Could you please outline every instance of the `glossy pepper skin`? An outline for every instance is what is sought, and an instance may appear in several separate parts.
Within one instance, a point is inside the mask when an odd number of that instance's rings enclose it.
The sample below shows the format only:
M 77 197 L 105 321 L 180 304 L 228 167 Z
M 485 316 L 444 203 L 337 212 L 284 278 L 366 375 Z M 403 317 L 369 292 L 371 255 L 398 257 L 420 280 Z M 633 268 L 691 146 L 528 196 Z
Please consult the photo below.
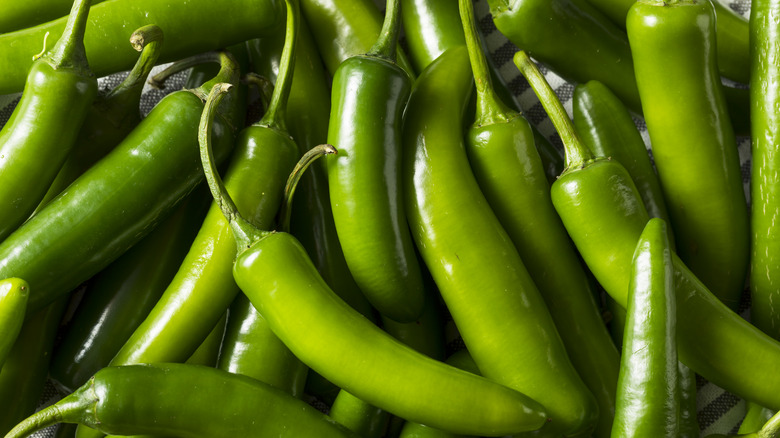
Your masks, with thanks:
M 218 206 L 212 203 L 193 243 L 174 277 L 153 310 L 112 360 L 112 365 L 154 362 L 180 362 L 186 360 L 200 344 L 231 304 L 240 291 L 232 278 L 232 263 L 236 255 L 235 240 Z M 285 130 L 261 125 L 269 120 L 264 120 L 245 128 L 238 134 L 225 177 L 225 181 L 243 212 L 256 224 L 268 226 L 272 223 L 279 207 L 286 177 L 292 169 L 298 156 L 297 147 Z M 266 152 L 268 145 L 274 145 L 273 152 Z
M 292 209 L 291 231 L 306 248 L 324 279 L 345 301 L 368 317 L 373 311 L 349 272 L 336 231 L 331 208 L 325 164 L 319 161 L 312 164 L 299 182 Z M 317 49 L 314 38 L 304 16 L 300 16 L 293 83 L 288 100 L 286 122 L 302 156 L 309 148 L 326 142 L 331 102 L 330 87 L 326 71 Z M 253 70 L 260 75 L 276 80 L 284 38 L 283 33 L 247 42 Z
M 283 21 L 283 3 L 279 0 L 237 0 L 226 3 L 207 0 L 179 0 L 175 3 L 165 3 L 154 0 L 120 0 L 100 3 L 91 9 L 84 42 L 92 71 L 99 77 L 130 69 L 136 61 L 136 53 L 126 46 L 127 31 L 149 24 L 156 24 L 166 32 L 166 43 L 160 57 L 160 62 L 170 62 L 212 50 L 216 50 L 268 34 L 278 28 Z M 30 55 L 41 51 L 41 43 L 46 32 L 50 32 L 49 38 L 57 38 L 63 33 L 64 19 L 58 19 L 35 27 L 0 35 L 0 95 L 21 91 L 26 73 L 31 66 Z
M 497 436 L 537 428 L 546 420 L 540 405 L 523 394 L 471 374 L 465 373 L 422 355 L 391 337 L 340 299 L 324 282 L 300 243 L 289 233 L 261 231 L 242 217 L 220 180 L 213 160 L 210 145 L 212 110 L 218 103 L 226 87 L 212 91 L 204 113 L 200 133 L 201 154 L 210 188 L 236 236 L 239 253 L 233 269 L 234 279 L 253 304 L 266 319 L 276 335 L 306 364 L 335 384 L 370 404 L 403 417 L 421 419 L 428 424 L 442 425 L 451 430 L 480 430 L 482 434 Z M 455 398 L 443 408 L 434 402 L 446 393 L 465 394 Z M 336 153 L 332 145 L 321 145 L 314 153 Z M 313 323 L 319 330 L 308 330 Z
M 657 218 L 649 219 L 638 240 L 632 262 L 628 294 L 626 326 L 617 397 L 617 406 L 612 434 L 614 438 L 648 436 L 675 438 L 679 433 L 679 403 L 677 347 L 675 342 L 676 330 L 676 309 L 674 291 L 674 273 L 670 246 L 664 221 Z
M 622 164 L 630 174 L 642 197 L 645 206 L 650 216 L 662 219 L 668 224 L 669 219 L 666 205 L 659 181 L 644 142 L 629 112 L 622 102 L 603 84 L 597 81 L 590 81 L 584 84 L 579 84 L 575 87 L 573 101 L 574 125 L 583 143 L 592 151 L 595 156 L 613 159 Z
M 540 99 L 549 113 L 559 114 L 557 128 L 563 139 L 567 154 L 568 169 L 552 187 L 551 194 L 555 208 L 588 267 L 602 286 L 622 307 L 626 307 L 631 260 L 636 244 L 649 218 L 637 190 L 625 168 L 617 162 L 604 159 L 595 159 L 577 137 L 561 106 L 555 105 L 552 89 Z M 774 389 L 779 385 L 776 366 L 780 358 L 780 344 L 747 322 L 719 301 L 673 253 L 677 307 L 677 339 L 679 359 L 697 373 L 719 386 L 743 398 L 757 401 L 769 407 L 780 408 L 780 398 Z M 518 52 L 513 60 L 523 72 L 533 64 L 524 52 Z
M 489 0 L 490 10 L 497 28 L 517 46 L 571 82 L 584 83 L 590 80 L 599 80 L 616 94 L 633 113 L 641 114 L 642 110 L 635 76 L 631 50 L 626 33 L 601 12 L 584 0 Z M 729 112 L 736 132 L 748 134 L 750 127 L 748 91 L 724 86 L 727 98 Z
M 321 55 L 328 71 L 333 75 L 343 61 L 353 56 L 367 53 L 379 36 L 383 20 L 380 12 L 373 0 L 301 0 L 301 8 L 306 19 L 310 25 Z M 398 47 L 397 63 L 413 77 L 414 71 L 411 64 L 402 50 Z
M 585 0 L 488 0 L 495 25 L 508 39 L 535 59 L 547 65 L 564 78 L 579 83 L 597 80 L 608 86 L 632 111 L 641 112 L 641 106 L 635 80 L 630 48 L 625 33 L 594 7 Z
M 477 89 L 476 118 L 466 131 L 465 149 L 476 180 L 488 203 L 511 239 L 541 295 L 560 335 L 569 358 L 583 381 L 598 401 L 599 415 L 596 436 L 609 437 L 614 412 L 619 363 L 619 354 L 607 331 L 594 298 L 595 292 L 576 252 L 552 204 L 549 193 L 550 186 L 547 180 L 541 160 L 534 146 L 534 138 L 529 124 L 521 114 L 509 109 L 493 91 L 484 54 L 479 43 L 470 0 L 463 0 L 459 2 Z
M 751 143 L 752 162 L 751 185 L 751 242 L 750 267 L 751 319 L 755 325 L 775 339 L 780 339 L 780 318 L 776 301 L 780 294 L 777 284 L 780 276 L 780 239 L 777 235 L 777 219 L 780 214 L 780 193 L 777 189 L 779 181 L 777 172 L 780 167 L 780 159 L 777 155 L 777 149 L 780 142 L 780 116 L 776 110 L 780 97 L 774 84 L 780 79 L 780 71 L 774 61 L 779 54 L 780 28 L 773 19 L 780 10 L 780 3 L 769 0 L 757 0 L 751 8 L 751 83 L 756 84 L 751 89 L 752 138 Z
M 461 23 L 456 1 L 448 0 L 402 0 L 402 19 L 405 38 L 412 63 L 416 71 L 421 71 L 445 51 L 453 47 L 467 44 Z M 549 181 L 553 182 L 563 169 L 563 156 L 562 151 L 555 147 L 532 125 L 536 146 L 545 169 Z M 491 56 L 488 61 L 494 86 L 501 99 L 517 111 L 521 111 L 520 105 L 504 81 L 502 76 L 497 73 Z
M 24 280 L 16 278 L 11 278 L 0 281 L 0 370 L 5 361 L 18 336 L 25 318 L 27 301 L 29 296 L 29 285 Z
M 14 31 L 37 25 L 41 23 L 53 20 L 67 15 L 73 2 L 72 0 L 32 0 L 34 1 L 16 2 L 4 2 L 0 8 L 0 34 Z M 94 5 L 104 0 L 92 0 L 90 4 Z
M 44 427 L 61 422 L 77 423 L 97 428 L 103 433 L 119 435 L 153 434 L 210 438 L 247 437 L 251 438 L 316 436 L 321 437 L 355 437 L 350 432 L 340 427 L 314 408 L 271 386 L 250 378 L 203 366 L 180 364 L 149 364 L 104 368 L 79 389 L 50 407 L 37 413 L 18 425 L 7 437 L 21 438 Z
M 399 12 L 396 2 L 389 2 L 397 8 L 388 10 L 382 35 L 367 54 L 350 57 L 340 65 L 333 79 L 328 142 L 339 150 L 338 156 L 327 162 L 330 197 L 337 232 L 350 272 L 368 300 L 381 314 L 400 322 L 411 322 L 420 316 L 424 301 L 422 278 L 404 213 L 401 173 L 401 131 L 402 115 L 411 91 L 412 78 L 394 62 Z
M 195 146 L 197 140 L 196 128 L 203 105 L 202 99 L 189 90 L 168 94 L 121 144 L 73 183 L 67 191 L 53 201 L 0 244 L 0 276 L 25 278 L 30 284 L 32 293 L 28 305 L 28 312 L 36 311 L 68 292 L 116 259 L 146 234 L 203 179 Z M 231 148 L 234 136 L 232 127 L 218 118 L 216 131 L 218 159 L 224 159 Z
M 404 119 L 404 164 L 407 213 L 415 241 L 468 348 L 484 376 L 528 395 L 546 407 L 550 418 L 543 431 L 570 436 L 590 436 L 597 418 L 597 405 L 594 397 L 583 383 L 570 361 L 546 305 L 513 244 L 488 204 L 473 175 L 464 148 L 460 127 L 472 86 L 472 75 L 466 47 L 461 46 L 448 51 L 429 66 L 416 82 Z
M 654 159 L 675 236 L 677 253 L 694 274 L 720 299 L 733 309 L 737 309 L 744 286 L 749 258 L 749 221 L 735 136 L 727 113 L 715 56 L 714 15 L 711 3 L 705 0 L 657 1 L 641 0 L 632 7 L 627 18 L 627 27 L 645 119 L 648 127 Z
M 141 53 L 129 74 L 119 85 L 109 91 L 99 92 L 88 111 L 71 151 L 37 207 L 36 212 L 65 189 L 73 181 L 123 140 L 141 122 L 140 104 L 142 91 L 151 70 L 156 64 L 163 42 L 163 31 L 155 25 L 147 25 L 133 32 L 130 37 L 130 42 L 134 49 Z
M 107 365 L 154 306 L 173 276 L 187 251 L 202 220 L 208 205 L 204 200 L 206 193 L 199 189 L 191 195 L 197 195 L 198 199 L 189 198 L 168 218 L 146 237 L 95 276 L 87 285 L 83 296 L 55 351 L 49 373 L 51 378 L 59 388 L 69 393 L 82 385 L 96 372 Z
M 83 42 L 87 18 L 90 8 L 90 0 L 79 0 L 74 2 L 65 30 L 53 48 L 41 56 L 23 74 L 27 77 L 22 97 L 0 133 L 0 240 L 4 239 L 28 218 L 43 197 L 73 147 L 82 124 L 97 93 L 97 80 L 89 68 Z
M 717 0 L 711 0 L 716 14 L 716 33 L 718 66 L 721 75 L 734 81 L 746 84 L 749 83 L 750 70 L 749 65 L 749 23 L 744 17 L 738 14 L 729 7 Z M 587 1 L 607 16 L 620 28 L 625 29 L 628 11 L 635 2 L 631 0 L 589 0 Z

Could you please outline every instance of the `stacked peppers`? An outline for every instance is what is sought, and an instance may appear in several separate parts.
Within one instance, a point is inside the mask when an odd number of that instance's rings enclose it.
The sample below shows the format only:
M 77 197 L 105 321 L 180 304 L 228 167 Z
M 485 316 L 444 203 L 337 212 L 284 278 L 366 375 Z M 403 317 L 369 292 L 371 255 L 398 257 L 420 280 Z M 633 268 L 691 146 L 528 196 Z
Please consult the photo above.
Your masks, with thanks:
M 701 0 L 643 0 L 633 5 L 617 0 L 488 0 L 493 21 L 511 41 L 563 77 L 579 82 L 573 96 L 576 130 L 524 51 L 514 58 L 559 132 L 566 158 L 537 129 L 539 115 L 515 102 L 525 84 L 501 81 L 502 72 L 485 55 L 471 1 L 388 0 L 384 17 L 371 0 L 186 1 L 186 8 L 162 7 L 156 2 L 77 0 L 69 17 L 37 25 L 21 5 L 0 6 L 0 92 L 19 92 L 29 71 L 27 88 L 0 136 L 0 203 L 0 337 L 0 399 L 16 400 L 0 417 L 0 429 L 15 438 L 60 421 L 81 423 L 75 435 L 296 436 L 697 436 L 694 372 L 751 402 L 741 432 L 763 437 L 777 436 L 780 386 L 774 255 L 776 90 L 775 5 L 761 1 L 752 9 L 749 50 L 746 23 L 721 5 Z M 181 59 L 154 82 L 202 62 L 220 63 L 185 90 L 170 93 L 141 121 L 138 109 L 142 83 L 153 64 Z M 95 77 L 129 68 L 135 58 L 118 38 L 132 25 L 144 52 L 127 80 L 109 95 L 97 93 Z M 750 217 L 742 189 L 735 133 L 746 133 L 752 122 L 753 167 Z M 47 371 L 67 396 L 30 418 Z M 261 84 L 262 117 L 247 118 L 246 83 Z M 736 315 L 748 269 L 755 326 Z M 653 160 L 633 123 L 642 117 L 648 125 Z M 722 86 L 720 76 L 751 85 L 749 110 L 747 90 Z M 44 0 L 53 19 L 65 13 L 61 0 Z M 325 402 L 326 416 L 303 401 Z M 404 30 L 410 57 L 396 41 Z M 50 49 L 45 36 L 60 38 Z M 44 52 L 31 64 L 33 48 Z M 444 330 L 457 342 L 445 345 Z

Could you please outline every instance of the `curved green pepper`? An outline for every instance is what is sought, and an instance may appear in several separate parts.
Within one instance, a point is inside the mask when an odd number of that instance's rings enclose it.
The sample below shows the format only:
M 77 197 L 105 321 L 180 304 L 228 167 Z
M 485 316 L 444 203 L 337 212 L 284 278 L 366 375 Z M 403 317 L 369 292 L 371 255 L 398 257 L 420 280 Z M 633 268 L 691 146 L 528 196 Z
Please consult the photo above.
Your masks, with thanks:
M 404 119 L 404 155 L 407 213 L 413 236 L 465 343 L 485 377 L 527 394 L 545 406 L 551 418 L 543 431 L 570 436 L 589 436 L 597 419 L 597 401 L 584 384 L 571 363 L 545 303 L 512 242 L 490 207 L 473 175 L 463 144 L 463 136 L 460 128 L 472 85 L 472 75 L 466 47 L 461 46 L 449 50 L 428 67 L 416 82 Z
M 632 7 L 627 17 L 627 26 L 643 110 L 651 141 L 654 160 L 675 235 L 677 252 L 682 260 L 712 293 L 733 309 L 737 308 L 745 285 L 749 256 L 749 220 L 735 136 L 727 112 L 716 65 L 714 15 L 711 2 L 703 0 L 640 0 Z
M 397 35 L 400 31 L 398 1 L 390 1 L 380 37 L 366 55 L 353 56 L 342 62 L 334 75 L 328 141 L 340 151 L 339 155 L 327 163 L 331 204 L 337 231 L 350 272 L 368 300 L 381 314 L 401 322 L 411 322 L 421 315 L 424 299 L 422 278 L 406 223 L 402 196 L 401 163 L 401 129 L 402 115 L 411 91 L 412 78 L 394 62 Z
M 50 425 L 62 422 L 83 424 L 97 429 L 103 433 L 119 435 L 150 434 L 213 438 L 244 437 L 250 438 L 314 436 L 321 437 L 355 437 L 352 433 L 338 425 L 316 409 L 263 382 L 209 367 L 183 364 L 146 364 L 104 368 L 96 373 L 86 384 L 70 395 L 24 420 L 5 437 L 20 438 Z
M 556 209 L 585 262 L 605 290 L 624 308 L 627 303 L 627 288 L 630 276 L 630 261 L 639 236 L 650 218 L 632 181 L 624 167 L 615 161 L 596 159 L 579 140 L 564 110 L 549 87 L 542 92 L 543 83 L 532 84 L 536 90 L 544 93 L 541 99 L 563 139 L 567 154 L 568 169 L 553 186 L 551 194 Z M 780 360 L 780 344 L 750 324 L 719 301 L 691 272 L 677 256 L 673 255 L 677 304 L 678 356 L 681 361 L 709 381 L 743 398 L 761 403 L 768 407 L 780 408 L 780 394 L 774 389 L 780 386 L 780 377 L 775 370 Z M 518 52 L 513 59 L 525 76 L 533 67 L 533 63 L 524 52 Z
M 749 83 L 750 70 L 749 65 L 749 21 L 718 0 L 710 0 L 714 7 L 716 18 L 716 33 L 718 66 L 721 75 L 732 80 L 746 84 Z M 587 0 L 594 6 L 607 16 L 620 28 L 625 29 L 628 12 L 635 0 Z
M 89 109 L 83 124 L 80 129 L 73 148 L 37 208 L 36 212 L 65 189 L 73 181 L 124 139 L 141 122 L 140 106 L 141 96 L 147 77 L 156 63 L 163 43 L 163 31 L 155 25 L 148 25 L 134 31 L 130 38 L 131 45 L 141 53 L 136 63 L 125 79 L 113 89 L 104 93 L 99 93 Z
M 340 299 L 322 280 L 304 249 L 294 237 L 287 233 L 260 231 L 241 216 L 217 176 L 217 171 L 211 156 L 210 144 L 212 109 L 219 102 L 220 90 L 214 89 L 203 115 L 201 135 L 201 151 L 207 177 L 214 196 L 230 223 L 240 251 L 233 270 L 234 279 L 253 304 L 266 319 L 276 335 L 306 364 L 337 385 L 368 403 L 400 416 L 458 432 L 474 432 L 494 436 L 536 429 L 544 423 L 545 419 L 541 406 L 525 395 L 475 375 L 463 372 L 422 355 L 391 337 Z M 449 397 L 445 407 L 435 402 L 447 394 L 463 394 L 458 397 Z M 325 149 L 332 153 L 336 150 L 328 145 Z M 309 330 L 313 323 L 318 330 Z
M 576 130 L 583 142 L 596 156 L 614 159 L 623 165 L 631 176 L 641 195 L 650 216 L 669 221 L 667 209 L 659 181 L 644 142 L 629 112 L 622 102 L 604 85 L 596 80 L 575 86 L 573 98 L 573 117 Z M 667 228 L 672 236 L 671 229 Z
M 117 258 L 145 235 L 203 179 L 194 144 L 197 140 L 195 129 L 204 102 L 194 93 L 202 93 L 210 87 L 210 83 L 197 90 L 175 92 L 162 99 L 147 117 L 111 152 L 70 185 L 68 190 L 47 205 L 0 244 L 0 277 L 21 277 L 30 283 L 32 293 L 28 305 L 28 313 L 40 309 L 71 290 Z M 232 147 L 234 129 L 220 118 L 218 122 L 218 157 L 223 160 Z M 238 80 L 230 55 L 221 55 L 225 60 L 225 68 L 217 78 Z
M 28 218 L 45 194 L 74 145 L 79 132 L 97 92 L 97 81 L 89 68 L 83 42 L 91 0 L 76 0 L 61 37 L 52 49 L 39 56 L 29 69 L 21 100 L 0 132 L 0 236 L 0 240 L 4 239 Z
M 628 294 L 626 328 L 621 360 L 616 412 L 612 434 L 614 438 L 645 436 L 676 438 L 679 432 L 679 405 L 677 348 L 675 340 L 676 332 L 676 311 L 674 291 L 674 276 L 670 246 L 664 221 L 657 218 L 651 218 L 640 235 L 633 257 Z
M 599 415 L 596 436 L 609 437 L 615 405 L 615 393 L 618 378 L 619 354 L 608 333 L 594 298 L 595 292 L 574 248 L 552 204 L 549 193 L 550 188 L 539 155 L 534 147 L 534 138 L 529 125 L 522 115 L 506 107 L 493 90 L 485 58 L 479 43 L 470 0 L 460 0 L 460 5 L 477 92 L 476 121 L 467 129 L 465 147 L 475 177 L 491 208 L 511 239 L 548 308 L 574 368 L 598 401 Z
M 461 45 L 465 45 L 466 41 L 458 10 L 457 2 L 450 0 L 402 0 L 402 17 L 405 39 L 413 65 L 417 71 L 421 71 L 448 49 Z M 563 154 L 561 150 L 553 146 L 547 138 L 541 134 L 535 126 L 531 125 L 534 134 L 535 144 L 543 164 L 548 179 L 551 184 L 563 170 Z M 496 91 L 501 99 L 517 111 L 522 111 L 515 95 L 510 91 L 502 76 L 498 74 L 493 59 L 488 57 L 490 72 Z

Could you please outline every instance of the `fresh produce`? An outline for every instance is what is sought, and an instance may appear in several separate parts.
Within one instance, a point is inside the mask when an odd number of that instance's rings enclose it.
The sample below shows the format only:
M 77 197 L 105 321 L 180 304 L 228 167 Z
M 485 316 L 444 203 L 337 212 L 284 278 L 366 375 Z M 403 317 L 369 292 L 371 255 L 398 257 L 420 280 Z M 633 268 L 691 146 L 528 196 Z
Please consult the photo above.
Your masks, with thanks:
M 780 347 L 776 326 L 774 240 L 777 142 L 774 131 L 780 57 L 774 37 L 780 28 L 772 0 L 756 0 L 746 21 L 746 0 L 729 5 L 703 0 L 217 0 L 32 0 L 0 5 L 0 92 L 0 118 L 0 178 L 4 160 L 20 179 L 0 184 L 0 201 L 16 206 L 0 213 L 17 216 L 0 228 L 0 281 L 17 299 L 6 303 L 0 295 L 0 437 L 48 436 L 38 429 L 59 422 L 56 438 L 119 436 L 358 436 L 368 438 L 431 436 L 515 436 L 520 438 L 693 437 L 737 433 L 764 438 L 778 435 Z M 33 93 L 21 90 L 27 73 L 66 52 L 73 41 L 74 57 L 46 75 L 81 71 L 84 77 Z M 711 411 L 737 402 L 728 415 L 714 421 Z M 664 271 L 665 279 L 646 281 L 641 275 Z M 675 190 L 696 192 L 682 201 Z M 714 384 L 731 393 L 717 398 Z

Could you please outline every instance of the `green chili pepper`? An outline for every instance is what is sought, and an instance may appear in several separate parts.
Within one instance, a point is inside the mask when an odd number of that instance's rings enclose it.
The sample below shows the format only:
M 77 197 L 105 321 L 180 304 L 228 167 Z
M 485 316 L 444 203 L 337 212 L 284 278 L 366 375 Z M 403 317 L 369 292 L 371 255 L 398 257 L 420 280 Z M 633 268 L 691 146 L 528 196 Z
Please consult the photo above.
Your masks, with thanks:
M 182 362 L 188 358 L 208 335 L 240 291 L 232 278 L 231 269 L 236 253 L 235 242 L 228 225 L 217 205 L 212 204 L 192 245 L 173 279 L 154 308 L 112 360 L 111 365 L 125 365 L 137 363 Z M 284 128 L 287 96 L 292 69 L 287 67 L 287 72 L 280 73 L 281 80 L 274 91 L 273 101 L 262 120 L 240 131 L 227 171 L 226 182 L 244 212 L 257 224 L 268 226 L 274 219 L 279 207 L 285 180 L 295 163 L 298 154 L 297 147 Z
M 381 314 L 401 322 L 411 322 L 421 315 L 424 299 L 422 279 L 405 219 L 401 184 L 401 118 L 411 90 L 412 78 L 394 62 L 400 15 L 398 0 L 390 0 L 380 37 L 366 55 L 353 56 L 342 62 L 334 76 L 328 142 L 339 149 L 340 155 L 327 163 L 331 204 L 337 231 L 350 272 L 368 300 Z
M 104 93 L 98 92 L 97 97 L 89 109 L 83 124 L 80 129 L 73 148 L 37 208 L 38 210 L 61 192 L 80 175 L 122 141 L 141 121 L 140 107 L 141 95 L 145 82 L 159 55 L 163 41 L 163 34 L 161 29 L 155 25 L 148 25 L 134 31 L 130 38 L 131 44 L 135 50 L 142 52 L 133 68 L 122 82 L 110 91 Z
M 697 416 L 697 391 L 696 376 L 694 372 L 683 363 L 678 360 L 678 386 L 680 403 L 679 406 L 679 438 L 700 438 L 700 429 Z
M 70 185 L 69 189 L 51 202 L 0 244 L 0 277 L 21 277 L 30 283 L 32 293 L 28 305 L 28 312 L 35 311 L 71 290 L 117 258 L 146 234 L 203 179 L 194 144 L 194 125 L 204 103 L 196 94 L 206 92 L 211 87 L 209 83 L 199 89 L 168 94 L 121 144 Z M 233 129 L 221 120 L 217 128 L 218 140 L 217 156 L 222 160 L 233 145 Z M 221 54 L 225 67 L 216 78 L 237 82 L 237 73 L 229 55 Z
M 21 100 L 0 132 L 0 213 L 0 240 L 4 239 L 27 219 L 41 200 L 73 147 L 80 128 L 97 93 L 97 80 L 89 69 L 83 41 L 91 0 L 75 0 L 67 22 L 66 29 L 53 48 L 38 57 L 29 69 Z
M 228 4 L 206 0 L 180 0 L 174 3 L 164 3 L 154 0 L 116 0 L 102 2 L 91 9 L 85 37 L 86 55 L 95 74 L 101 76 L 130 69 L 136 60 L 136 53 L 125 45 L 127 29 L 136 29 L 148 24 L 155 24 L 166 31 L 166 42 L 160 56 L 160 62 L 169 62 L 212 50 L 216 50 L 269 34 L 280 26 L 284 14 L 281 0 L 233 0 Z M 20 91 L 24 83 L 24 78 L 31 65 L 30 55 L 39 51 L 47 31 L 51 39 L 63 34 L 64 19 L 58 19 L 32 28 L 0 35 L 0 95 Z
M 467 44 L 456 2 L 451 0 L 402 0 L 402 19 L 406 41 L 413 64 L 417 71 L 421 71 L 429 64 L 449 48 Z M 531 125 L 534 134 L 535 142 L 547 176 L 550 183 L 556 179 L 563 169 L 563 152 L 552 145 L 547 138 L 538 131 L 535 126 Z M 490 72 L 495 89 L 502 101 L 506 103 L 516 110 L 521 112 L 521 107 L 492 62 L 492 58 L 488 58 Z
M 545 420 L 542 407 L 527 396 L 483 378 L 457 370 L 414 351 L 388 335 L 341 300 L 321 279 L 302 245 L 288 233 L 260 231 L 241 216 L 218 178 L 210 147 L 212 107 L 218 105 L 220 90 L 214 90 L 204 113 L 200 139 L 202 157 L 212 193 L 229 221 L 240 251 L 233 270 L 234 279 L 269 324 L 274 332 L 302 361 L 332 382 L 370 404 L 399 416 L 454 431 L 496 436 L 539 428 Z M 336 150 L 328 145 L 322 149 L 332 153 Z M 436 403 L 448 397 L 446 406 Z
M 596 434 L 603 437 L 609 437 L 615 405 L 615 393 L 618 377 L 619 355 L 602 320 L 588 277 L 550 199 L 548 183 L 539 156 L 534 147 L 534 138 L 528 122 L 518 113 L 508 108 L 493 91 L 486 60 L 479 43 L 470 0 L 461 0 L 459 3 L 477 89 L 477 104 L 476 119 L 466 133 L 465 149 L 475 177 L 491 208 L 511 239 L 547 306 L 573 365 L 588 388 L 597 398 L 600 416 Z
M 471 89 L 472 75 L 466 48 L 462 46 L 450 50 L 433 62 L 417 80 L 404 118 L 404 155 L 407 213 L 415 241 L 440 291 L 458 329 L 484 376 L 530 396 L 545 406 L 551 418 L 545 427 L 549 432 L 572 436 L 590 435 L 597 418 L 597 402 L 572 366 L 546 305 L 513 244 L 488 204 L 473 175 L 464 148 L 460 126 Z
M 609 20 L 606 16 L 584 0 L 488 0 L 496 28 L 516 45 L 569 81 L 583 83 L 592 80 L 599 80 L 618 96 L 631 111 L 641 115 L 642 109 L 636 81 L 631 51 L 626 33 Z M 736 133 L 748 133 L 750 128 L 748 90 L 724 87 L 730 116 Z
M 763 331 L 776 339 L 780 339 L 780 318 L 776 312 L 778 292 L 775 286 L 775 280 L 780 274 L 777 263 L 780 241 L 775 234 L 776 219 L 780 203 L 775 192 L 778 179 L 776 172 L 780 162 L 776 154 L 776 146 L 779 138 L 780 118 L 776 108 L 778 98 L 774 92 L 776 82 L 780 76 L 780 69 L 773 63 L 778 51 L 777 43 L 780 39 L 780 27 L 773 19 L 780 9 L 780 3 L 769 0 L 757 0 L 751 8 L 751 83 L 756 85 L 751 88 L 752 137 L 751 142 L 752 163 L 751 184 L 751 233 L 750 274 L 751 321 Z
M 613 432 L 614 438 L 645 436 L 677 438 L 679 431 L 679 406 L 677 346 L 675 341 L 676 329 L 676 317 L 674 275 L 671 252 L 664 220 L 656 218 L 651 218 L 640 235 L 632 260 L 631 274 L 628 292 L 627 315 Z
M 342 62 L 353 56 L 367 53 L 380 35 L 383 20 L 381 14 L 373 0 L 302 0 L 301 5 L 303 13 L 311 27 L 321 55 L 328 71 L 333 75 Z M 414 71 L 404 52 L 397 47 L 397 63 L 413 77 Z
M 746 19 L 718 0 L 712 0 L 716 17 L 716 31 L 718 67 L 721 75 L 732 80 L 747 84 L 749 80 L 749 25 Z M 622 29 L 626 29 L 626 19 L 629 10 L 634 3 L 634 0 L 587 0 L 594 6 L 608 17 L 616 25 Z
M 18 337 L 24 321 L 26 312 L 26 307 L 29 295 L 29 286 L 26 281 L 16 278 L 11 278 L 0 281 L 0 370 L 10 351 Z
M 326 170 L 323 163 L 317 161 L 302 177 L 292 211 L 291 232 L 301 241 L 326 282 L 347 302 L 366 316 L 372 315 L 373 310 L 355 282 L 347 266 L 336 231 L 331 208 Z M 330 110 L 330 85 L 310 29 L 304 18 L 300 17 L 295 65 L 286 118 L 290 133 L 299 147 L 299 155 L 303 155 L 310 146 L 326 142 Z M 283 43 L 283 33 L 248 42 L 254 71 L 274 81 L 277 77 Z
M 96 428 L 104 433 L 120 435 L 146 434 L 217 438 L 222 437 L 354 437 L 350 432 L 340 427 L 326 416 L 309 405 L 257 380 L 204 366 L 180 364 L 149 364 L 103 368 L 87 383 L 72 394 L 29 417 L 8 434 L 6 438 L 21 438 L 50 425 L 61 422 L 81 424 Z
M 152 232 L 92 279 L 86 287 L 84 294 L 55 351 L 49 372 L 52 379 L 59 388 L 69 393 L 85 383 L 96 371 L 108 365 L 113 357 L 151 310 L 170 281 L 189 247 L 207 208 L 205 193 L 198 189 L 190 198 Z
M 686 265 L 716 296 L 734 310 L 739 304 L 747 273 L 749 250 L 748 215 L 735 136 L 726 110 L 715 57 L 714 13 L 710 2 L 702 0 L 659 1 L 641 0 L 632 7 L 627 17 L 627 27 L 645 119 L 647 123 L 655 163 L 677 243 L 677 253 Z
M 642 197 L 645 206 L 650 216 L 659 218 L 668 223 L 668 213 L 659 182 L 652 164 L 645 144 L 628 110 L 618 98 L 604 85 L 597 81 L 590 81 L 585 84 L 580 84 L 575 87 L 573 98 L 573 117 L 576 130 L 585 145 L 598 157 L 612 158 L 622 164 L 630 174 Z M 674 241 L 669 242 L 674 248 Z M 666 227 L 672 236 L 671 229 Z
M 570 121 L 560 103 L 524 52 L 518 52 L 513 60 L 527 79 L 532 74 L 532 87 L 542 95 L 541 100 L 563 139 L 567 154 L 567 170 L 552 187 L 551 195 L 557 211 L 584 260 L 601 285 L 621 306 L 626 307 L 630 261 L 638 239 L 649 217 L 636 188 L 624 167 L 615 161 L 596 159 L 578 138 Z M 780 396 L 774 388 L 780 387 L 776 367 L 780 360 L 780 344 L 757 329 L 723 304 L 696 278 L 677 256 L 673 255 L 677 303 L 678 357 L 685 364 L 711 382 L 745 399 L 754 400 L 769 407 L 780 408 Z
M 5 400 L 9 400 L 0 411 L 0 434 L 5 434 L 26 417 L 34 412 L 40 400 L 46 381 L 49 364 L 58 328 L 68 302 L 68 297 L 63 297 L 27 318 L 0 372 L 0 395 Z

